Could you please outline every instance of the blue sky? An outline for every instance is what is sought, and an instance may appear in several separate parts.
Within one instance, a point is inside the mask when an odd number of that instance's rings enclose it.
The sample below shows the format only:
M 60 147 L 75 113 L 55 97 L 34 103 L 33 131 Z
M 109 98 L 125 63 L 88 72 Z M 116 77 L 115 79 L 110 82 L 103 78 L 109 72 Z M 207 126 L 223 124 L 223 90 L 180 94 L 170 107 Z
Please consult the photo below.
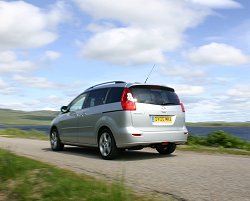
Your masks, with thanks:
M 128 0 L 124 1 L 106 0 L 48 0 L 38 1 L 29 0 L 25 1 L 0 1 L 0 108 L 7 108 L 31 111 L 48 109 L 57 110 L 91 85 L 112 80 L 122 80 L 130 82 L 144 82 L 152 66 L 157 64 L 147 83 L 168 85 L 175 88 L 186 108 L 186 117 L 188 122 L 215 121 L 250 121 L 250 116 L 250 18 L 250 2 L 241 0 L 174 0 Z

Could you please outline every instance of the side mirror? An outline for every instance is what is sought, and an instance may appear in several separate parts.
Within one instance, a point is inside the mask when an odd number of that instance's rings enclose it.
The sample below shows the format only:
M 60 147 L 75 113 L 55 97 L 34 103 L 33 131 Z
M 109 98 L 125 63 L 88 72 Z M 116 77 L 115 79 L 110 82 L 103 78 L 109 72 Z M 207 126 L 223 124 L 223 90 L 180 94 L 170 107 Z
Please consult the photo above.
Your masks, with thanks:
M 66 106 L 62 106 L 61 108 L 61 112 L 64 113 L 68 112 L 68 107 Z

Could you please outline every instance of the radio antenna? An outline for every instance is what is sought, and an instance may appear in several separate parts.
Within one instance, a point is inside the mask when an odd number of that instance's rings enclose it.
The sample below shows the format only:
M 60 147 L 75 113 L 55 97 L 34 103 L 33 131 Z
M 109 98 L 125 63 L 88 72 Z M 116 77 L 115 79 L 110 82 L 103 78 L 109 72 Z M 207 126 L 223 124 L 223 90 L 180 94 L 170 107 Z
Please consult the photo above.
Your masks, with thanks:
M 146 79 L 144 83 L 146 83 L 148 79 L 155 67 L 155 64 L 154 64 L 151 70 Z

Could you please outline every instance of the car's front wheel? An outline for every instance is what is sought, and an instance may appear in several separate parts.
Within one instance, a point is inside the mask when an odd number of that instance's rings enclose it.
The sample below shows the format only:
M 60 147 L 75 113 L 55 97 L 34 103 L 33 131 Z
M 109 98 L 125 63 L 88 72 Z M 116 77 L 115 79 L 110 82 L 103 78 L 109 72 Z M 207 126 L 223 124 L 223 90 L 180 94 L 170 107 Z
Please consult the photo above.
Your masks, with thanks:
M 168 155 L 174 152 L 176 148 L 176 144 L 172 143 L 167 144 L 169 145 L 162 145 L 156 146 L 156 150 L 161 154 L 166 155 Z
M 59 151 L 63 150 L 64 146 L 64 145 L 61 141 L 59 137 L 59 134 L 56 128 L 53 128 L 50 134 L 50 139 L 51 149 L 54 151 Z
M 103 159 L 104 159 L 108 160 L 113 159 L 118 156 L 119 152 L 119 150 L 116 146 L 115 140 L 110 130 L 108 129 L 103 129 L 100 134 L 99 137 L 98 145 L 100 153 Z

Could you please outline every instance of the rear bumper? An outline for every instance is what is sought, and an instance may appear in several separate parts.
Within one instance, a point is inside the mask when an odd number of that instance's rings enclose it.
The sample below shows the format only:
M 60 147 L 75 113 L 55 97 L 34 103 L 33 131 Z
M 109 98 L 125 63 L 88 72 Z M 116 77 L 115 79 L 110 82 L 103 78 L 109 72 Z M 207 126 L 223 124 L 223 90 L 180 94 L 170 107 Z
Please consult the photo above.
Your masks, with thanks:
M 115 136 L 116 144 L 118 148 L 127 148 L 137 146 L 143 146 L 145 147 L 164 142 L 169 142 L 177 144 L 185 144 L 187 140 L 188 134 L 188 132 L 186 128 L 182 129 L 184 130 L 172 131 L 152 132 L 124 132 L 119 134 Z M 133 134 L 141 134 L 138 136 L 131 135 Z

